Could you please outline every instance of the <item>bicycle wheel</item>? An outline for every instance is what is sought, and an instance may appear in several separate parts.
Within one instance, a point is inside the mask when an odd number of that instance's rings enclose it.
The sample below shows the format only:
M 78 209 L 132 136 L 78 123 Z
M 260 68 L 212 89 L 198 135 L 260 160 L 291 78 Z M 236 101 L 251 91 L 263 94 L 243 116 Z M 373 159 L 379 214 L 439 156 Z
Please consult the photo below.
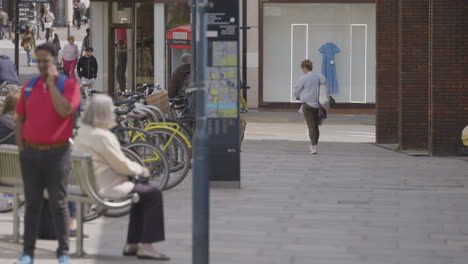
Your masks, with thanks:
M 132 204 L 128 206 L 123 208 L 115 209 L 107 209 L 102 213 L 107 217 L 118 218 L 129 214 L 131 209 Z M 137 153 L 127 146 L 128 147 L 123 147 L 122 150 L 126 156 L 128 158 L 133 161 L 138 163 L 143 166 L 144 164 L 145 166 L 144 162 Z M 129 144 L 130 147 L 133 144 Z
M 136 142 L 125 145 L 127 146 L 124 147 L 137 154 L 142 161 L 144 165 L 149 169 L 151 174 L 149 184 L 152 186 L 158 187 L 160 189 L 164 189 L 169 180 L 170 168 L 170 164 L 164 152 L 156 146 L 141 142 Z
M 190 167 L 191 152 L 191 148 L 187 145 L 186 141 L 182 137 L 182 136 L 171 130 L 163 128 L 155 128 L 147 131 L 153 135 L 152 141 L 158 147 L 163 150 L 169 161 L 171 165 L 169 179 L 164 189 L 170 189 L 178 185 L 186 176 Z
M 189 128 L 183 123 L 180 120 L 176 119 L 167 119 L 165 123 L 177 123 L 180 127 L 181 133 L 183 133 L 190 141 L 192 138 L 193 134 L 191 133 Z

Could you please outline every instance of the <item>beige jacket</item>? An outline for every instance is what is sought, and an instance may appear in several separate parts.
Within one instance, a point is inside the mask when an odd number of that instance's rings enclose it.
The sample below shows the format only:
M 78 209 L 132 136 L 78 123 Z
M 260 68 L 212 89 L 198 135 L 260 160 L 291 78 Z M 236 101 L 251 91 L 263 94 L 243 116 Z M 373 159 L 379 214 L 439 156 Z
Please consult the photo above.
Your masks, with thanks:
M 91 154 L 93 162 L 94 171 L 98 193 L 104 197 L 111 198 L 116 198 L 124 196 L 130 193 L 134 189 L 134 184 L 128 181 L 128 176 L 138 175 L 143 173 L 143 168 L 138 164 L 129 160 L 121 150 L 119 141 L 114 134 L 107 130 L 92 127 L 82 124 L 75 139 L 74 151 L 82 152 Z

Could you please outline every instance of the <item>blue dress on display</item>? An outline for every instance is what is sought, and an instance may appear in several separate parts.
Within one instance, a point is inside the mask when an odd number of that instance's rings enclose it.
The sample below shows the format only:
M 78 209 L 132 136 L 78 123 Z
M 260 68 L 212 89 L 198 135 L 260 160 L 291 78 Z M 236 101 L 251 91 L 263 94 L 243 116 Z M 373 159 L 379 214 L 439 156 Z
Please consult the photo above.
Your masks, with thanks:
M 322 70 L 322 74 L 325 76 L 330 93 L 331 94 L 339 94 L 339 87 L 337 77 L 335 61 L 335 55 L 341 51 L 334 43 L 327 43 L 320 47 L 319 51 L 323 54 Z

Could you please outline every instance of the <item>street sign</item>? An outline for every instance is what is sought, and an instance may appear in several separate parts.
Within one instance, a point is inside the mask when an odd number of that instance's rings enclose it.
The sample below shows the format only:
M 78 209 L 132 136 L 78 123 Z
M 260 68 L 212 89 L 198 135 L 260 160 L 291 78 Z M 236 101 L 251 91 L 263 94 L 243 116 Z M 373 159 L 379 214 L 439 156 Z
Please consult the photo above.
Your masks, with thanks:
M 207 33 L 208 47 L 207 51 L 208 55 L 206 74 L 208 78 L 208 101 L 206 107 L 208 122 L 211 182 L 220 186 L 240 188 L 240 154 L 239 99 L 239 32 L 238 28 L 239 8 L 239 0 L 213 0 L 211 7 L 207 8 L 207 19 L 208 29 Z
M 19 19 L 20 24 L 28 22 L 35 22 L 36 18 L 35 8 L 33 4 L 34 3 L 29 1 L 27 2 L 23 1 L 18 3 Z

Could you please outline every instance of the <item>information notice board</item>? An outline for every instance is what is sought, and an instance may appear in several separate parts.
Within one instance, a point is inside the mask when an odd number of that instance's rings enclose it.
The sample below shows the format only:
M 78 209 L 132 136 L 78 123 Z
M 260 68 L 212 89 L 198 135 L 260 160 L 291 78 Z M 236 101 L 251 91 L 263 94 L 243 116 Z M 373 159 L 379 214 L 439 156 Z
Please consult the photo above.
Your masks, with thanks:
M 207 76 L 209 81 L 208 88 L 208 101 L 206 106 L 207 110 L 209 139 L 211 177 L 211 181 L 234 187 L 240 187 L 240 153 L 239 120 L 239 11 L 239 0 L 212 0 L 212 5 L 207 11 L 208 29 L 207 33 L 208 47 L 208 59 Z

